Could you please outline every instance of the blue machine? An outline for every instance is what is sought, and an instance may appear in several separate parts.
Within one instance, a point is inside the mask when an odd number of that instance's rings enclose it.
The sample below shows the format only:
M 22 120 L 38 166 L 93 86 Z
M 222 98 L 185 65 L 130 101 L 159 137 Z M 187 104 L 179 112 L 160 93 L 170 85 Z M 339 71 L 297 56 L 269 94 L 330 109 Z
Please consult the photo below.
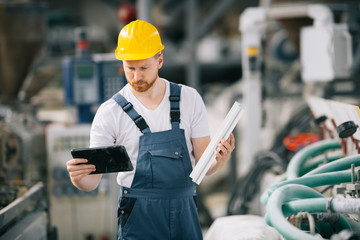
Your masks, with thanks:
M 98 106 L 103 102 L 112 97 L 112 95 L 119 91 L 127 82 L 123 73 L 122 62 L 116 59 L 112 55 L 104 54 L 98 54 L 86 57 L 67 57 L 63 59 L 63 75 L 65 95 L 65 104 L 68 106 L 76 106 L 78 111 L 78 119 L 79 123 L 87 123 L 91 122 Z

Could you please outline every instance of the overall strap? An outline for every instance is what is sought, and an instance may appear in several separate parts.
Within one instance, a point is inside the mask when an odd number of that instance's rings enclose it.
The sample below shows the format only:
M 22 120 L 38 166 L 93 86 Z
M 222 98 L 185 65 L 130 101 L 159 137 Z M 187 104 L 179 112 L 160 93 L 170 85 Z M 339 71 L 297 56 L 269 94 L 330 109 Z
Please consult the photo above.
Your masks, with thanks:
M 173 128 L 179 128 L 180 120 L 180 102 L 181 90 L 181 86 L 175 83 L 171 82 L 170 83 L 170 94 L 169 98 L 170 102 L 170 116 L 172 127 Z
M 117 93 L 111 97 L 115 100 L 128 115 L 134 122 L 141 132 L 144 133 L 150 132 L 150 130 L 146 122 L 142 116 L 137 113 L 133 106 L 130 102 L 126 100 L 126 98 L 121 95 L 123 94 Z

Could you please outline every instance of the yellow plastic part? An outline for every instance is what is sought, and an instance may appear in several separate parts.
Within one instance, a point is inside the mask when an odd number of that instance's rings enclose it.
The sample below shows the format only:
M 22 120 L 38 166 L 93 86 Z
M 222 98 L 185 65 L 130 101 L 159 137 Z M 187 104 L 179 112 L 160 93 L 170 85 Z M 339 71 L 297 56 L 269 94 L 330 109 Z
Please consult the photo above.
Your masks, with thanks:
M 256 47 L 248 47 L 247 51 L 247 55 L 250 57 L 254 57 L 258 55 L 259 53 L 259 49 Z

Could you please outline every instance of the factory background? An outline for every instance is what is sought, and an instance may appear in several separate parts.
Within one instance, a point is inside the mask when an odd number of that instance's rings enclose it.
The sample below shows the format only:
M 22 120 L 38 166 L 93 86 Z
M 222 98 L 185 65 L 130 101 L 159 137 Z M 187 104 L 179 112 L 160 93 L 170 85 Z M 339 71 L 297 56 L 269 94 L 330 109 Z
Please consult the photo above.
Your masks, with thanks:
M 360 2 L 356 0 L 333 0 L 311 1 L 289 0 L 184 0 L 143 0 L 15 1 L 0 0 L 0 240 L 21 239 L 88 239 L 99 240 L 114 239 L 117 232 L 116 210 L 119 187 L 116 183 L 116 174 L 105 174 L 97 190 L 87 193 L 77 190 L 70 182 L 65 163 L 71 159 L 70 149 L 88 147 L 91 121 L 98 107 L 126 84 L 121 62 L 115 59 L 114 53 L 120 28 L 136 18 L 152 22 L 159 30 L 164 46 L 164 65 L 159 74 L 162 78 L 194 87 L 202 96 L 208 111 L 210 132 L 215 135 L 235 100 L 243 107 L 243 115 L 233 131 L 236 139 L 236 147 L 228 164 L 222 171 L 203 180 L 198 188 L 198 210 L 205 239 L 360 239 L 360 172 L 357 168 L 360 164 L 360 130 L 360 95 Z

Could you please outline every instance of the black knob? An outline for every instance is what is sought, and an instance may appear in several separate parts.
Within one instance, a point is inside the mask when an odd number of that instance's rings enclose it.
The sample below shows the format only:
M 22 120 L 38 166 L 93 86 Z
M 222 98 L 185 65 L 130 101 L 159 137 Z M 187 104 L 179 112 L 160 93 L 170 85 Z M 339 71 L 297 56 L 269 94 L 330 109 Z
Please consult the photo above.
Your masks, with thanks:
M 346 122 L 345 122 L 336 127 L 337 132 L 339 137 L 342 138 L 346 138 L 352 136 L 356 131 L 358 127 L 353 121 L 348 121 Z
M 327 116 L 323 115 L 319 117 L 315 119 L 314 118 L 314 123 L 317 125 L 319 125 L 325 121 L 326 119 L 327 121 Z

